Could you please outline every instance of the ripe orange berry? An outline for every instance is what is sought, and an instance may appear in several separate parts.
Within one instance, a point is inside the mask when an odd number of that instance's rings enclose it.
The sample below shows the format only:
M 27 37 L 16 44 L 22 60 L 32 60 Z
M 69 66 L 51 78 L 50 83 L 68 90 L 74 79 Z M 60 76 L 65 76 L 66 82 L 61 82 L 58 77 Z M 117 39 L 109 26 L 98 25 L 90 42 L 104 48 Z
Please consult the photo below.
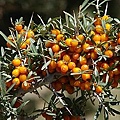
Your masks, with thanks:
M 69 84 L 74 87 L 74 85 L 75 81 L 76 81 L 74 77 L 69 77 Z
M 101 33 L 103 33 L 103 27 L 100 25 L 96 25 L 95 30 L 96 32 L 100 34 Z
M 71 45 L 72 38 L 68 38 L 65 40 L 65 44 L 68 46 L 72 46 Z
M 96 34 L 92 37 L 93 41 L 97 42 L 95 41 L 99 41 L 100 43 L 101 38 L 99 34 Z
M 94 25 L 96 26 L 97 25 L 101 25 L 101 18 L 100 17 L 96 17 L 95 20 Z
M 27 38 L 33 38 L 34 36 L 34 32 L 31 30 L 30 29 L 27 33 Z
M 90 57 L 94 60 L 98 58 L 97 52 L 94 51 L 90 53 Z
M 89 74 L 82 74 L 82 78 L 84 81 L 89 80 L 91 79 L 91 75 Z
M 108 63 L 105 63 L 105 62 L 101 64 L 101 67 L 105 70 L 107 70 L 109 67 Z
M 69 62 L 68 64 L 68 68 L 71 69 L 75 68 L 76 66 L 77 65 L 73 62 Z
M 55 52 L 59 52 L 60 48 L 61 47 L 57 44 L 54 44 L 52 47 L 52 51 Z
M 90 82 L 86 81 L 84 85 L 85 89 L 86 90 L 90 90 L 91 88 L 91 86 Z
M 51 29 L 51 33 L 55 35 L 61 34 L 59 33 L 61 32 L 57 29 L 53 29 L 52 31 Z
M 87 70 L 89 69 L 89 66 L 86 64 L 84 64 L 81 66 L 81 70 L 84 70 L 82 71 Z
M 21 83 L 22 82 L 26 81 L 27 77 L 26 74 L 23 74 L 19 75 L 19 79 Z
M 29 45 L 30 45 L 30 41 L 31 43 L 30 38 L 29 38 L 27 39 L 26 39 L 25 43 Z
M 22 89 L 24 90 L 28 90 L 30 88 L 31 84 L 26 81 L 24 81 L 21 86 Z
M 106 30 L 109 31 L 110 31 L 111 27 L 111 24 L 107 23 L 105 25 Z
M 108 15 L 104 15 L 102 18 L 102 20 L 108 20 L 109 18 L 109 16 Z
M 87 43 L 84 43 L 82 46 L 83 51 L 85 52 L 89 52 L 89 49 L 87 49 L 91 46 Z
M 81 41 L 83 41 L 85 38 L 83 34 L 81 34 L 75 37 L 77 38 Z
M 98 94 L 102 93 L 102 91 L 103 91 L 101 86 L 96 86 L 95 92 Z
M 49 65 L 49 66 L 51 69 L 55 69 L 57 65 L 56 61 L 52 60 Z
M 27 68 L 24 66 L 20 66 L 19 69 L 20 74 L 27 74 Z
M 59 60 L 58 62 L 57 60 L 57 67 L 61 67 L 64 63 L 63 60 Z
M 113 52 L 110 50 L 106 50 L 104 54 L 109 58 L 113 57 Z
M 76 67 L 72 69 L 72 72 L 75 73 L 80 73 L 81 71 L 82 70 L 78 67 Z
M 15 68 L 12 72 L 12 76 L 14 77 L 18 77 L 20 73 L 19 71 L 20 70 L 16 68 L 16 70 Z
M 26 44 L 25 42 L 21 44 L 20 47 L 22 49 L 26 49 L 27 47 L 27 42 Z
M 20 81 L 19 78 L 14 78 L 12 81 L 12 83 L 16 85 L 16 86 L 20 85 Z
M 76 80 L 74 83 L 74 87 L 80 87 L 81 83 L 80 80 Z
M 21 62 L 20 59 L 16 58 L 12 61 L 12 64 L 16 67 L 20 66 Z
M 68 70 L 68 66 L 64 64 L 61 66 L 61 71 L 62 73 L 66 73 Z
M 70 61 L 70 56 L 67 54 L 66 53 L 63 57 L 63 61 L 68 62 Z
M 100 36 L 101 42 L 108 41 L 108 36 L 105 34 L 103 34 Z
M 58 42 L 64 39 L 64 35 L 62 34 L 58 34 L 56 38 L 56 39 Z
M 117 41 L 118 44 L 120 44 L 120 38 L 118 38 Z
M 78 40 L 74 39 L 72 39 L 72 41 L 70 43 L 72 47 L 77 47 L 78 45 Z
M 87 63 L 87 59 L 85 57 L 81 56 L 80 55 L 79 61 L 81 65 L 82 65 Z
M 72 54 L 72 58 L 76 60 L 78 60 L 78 59 L 80 56 L 80 54 L 75 52 L 75 53 Z
M 20 24 L 16 24 L 15 27 L 15 28 L 19 33 L 22 29 L 23 27 L 24 26 Z

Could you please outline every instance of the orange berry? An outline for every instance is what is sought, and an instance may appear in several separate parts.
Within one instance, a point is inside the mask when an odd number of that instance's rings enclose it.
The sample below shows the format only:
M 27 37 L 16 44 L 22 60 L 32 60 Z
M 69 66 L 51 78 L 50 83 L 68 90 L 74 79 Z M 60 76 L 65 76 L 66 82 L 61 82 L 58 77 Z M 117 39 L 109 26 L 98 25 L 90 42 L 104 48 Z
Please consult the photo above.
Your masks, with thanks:
M 76 80 L 74 83 L 74 87 L 80 87 L 81 83 L 80 80 Z
M 58 34 L 56 38 L 56 39 L 58 42 L 64 39 L 64 35 L 62 34 Z
M 80 54 L 78 53 L 73 53 L 72 56 L 73 59 L 78 60 L 78 59 L 80 56 Z
M 106 50 L 104 54 L 109 58 L 113 57 L 113 52 L 110 50 Z
M 103 27 L 100 25 L 96 25 L 95 30 L 96 32 L 100 34 L 101 33 L 103 33 Z
M 57 65 L 56 61 L 52 60 L 49 65 L 49 66 L 51 69 L 55 69 Z
M 98 34 L 96 34 L 92 37 L 93 41 L 97 42 L 95 41 L 100 41 L 101 39 L 100 35 Z
M 31 84 L 26 81 L 24 81 L 21 86 L 22 89 L 26 91 L 27 90 L 30 88 Z
M 86 90 L 90 90 L 91 88 L 91 86 L 90 82 L 86 81 L 84 85 L 85 89 Z
M 75 36 L 81 41 L 83 41 L 85 38 L 83 34 L 79 34 L 81 35 Z
M 20 73 L 19 71 L 20 70 L 16 68 L 16 70 L 15 68 L 12 72 L 12 76 L 14 77 L 18 77 Z
M 107 23 L 105 25 L 106 30 L 109 31 L 110 31 L 111 27 L 111 24 Z
M 81 90 L 85 90 L 85 83 L 83 82 L 81 82 L 80 88 Z
M 17 24 L 16 23 L 15 28 L 19 33 L 22 29 L 24 27 L 20 24 Z
M 19 79 L 21 83 L 22 82 L 26 81 L 27 77 L 26 74 L 23 74 L 19 75 Z
M 77 65 L 73 62 L 69 62 L 68 64 L 68 68 L 71 69 L 75 68 L 76 66 Z
M 68 62 L 70 61 L 70 56 L 66 54 L 63 56 L 63 61 Z
M 70 43 L 72 47 L 77 47 L 78 45 L 78 40 L 74 39 L 72 39 L 72 41 Z
M 80 53 L 82 51 L 82 47 L 80 46 L 76 47 L 75 48 L 74 50 L 76 53 Z
M 80 55 L 79 61 L 81 65 L 82 65 L 87 63 L 87 59 L 85 57 L 81 56 Z
M 90 53 L 90 57 L 94 60 L 98 58 L 97 52 L 94 51 Z
M 12 61 L 12 64 L 16 67 L 20 66 L 21 62 L 20 59 L 16 58 Z
M 73 73 L 80 73 L 81 71 L 82 70 L 78 67 L 74 67 L 72 70 Z
M 89 52 L 89 47 L 91 46 L 87 43 L 84 43 L 82 46 L 83 51 L 85 52 Z
M 109 16 L 108 15 L 104 15 L 102 18 L 102 20 L 108 20 L 109 18 Z
M 30 45 L 30 41 L 31 43 L 30 38 L 29 38 L 27 39 L 26 39 L 25 43 L 29 45 Z
M 27 38 L 33 38 L 34 36 L 34 32 L 31 30 L 30 29 L 27 33 Z
M 57 67 L 61 67 L 64 63 L 63 60 L 59 60 L 58 62 L 57 60 Z
M 109 67 L 110 66 L 106 63 L 102 63 L 101 66 L 104 70 L 107 70 Z
M 100 17 L 96 17 L 95 20 L 94 25 L 95 23 L 95 27 L 97 25 L 101 25 L 101 18 Z
M 120 44 L 120 36 L 117 40 L 117 43 Z
M 102 91 L 103 91 L 101 86 L 96 86 L 95 92 L 98 94 L 102 93 Z
M 27 74 L 27 68 L 24 66 L 20 66 L 19 69 L 20 74 Z
M 55 35 L 61 34 L 59 33 L 61 32 L 57 29 L 53 29 L 52 31 L 51 29 L 51 33 Z
M 27 42 L 26 44 L 25 42 L 21 44 L 20 47 L 22 49 L 26 49 L 27 47 Z
M 103 34 L 100 36 L 101 42 L 108 41 L 108 36 L 105 34 Z
M 59 52 L 60 48 L 61 47 L 57 44 L 54 44 L 52 47 L 52 51 L 55 52 Z
M 89 74 L 82 74 L 82 78 L 84 81 L 89 80 L 91 79 L 91 75 Z
M 68 66 L 64 64 L 61 66 L 61 71 L 62 73 L 66 73 L 68 70 Z
M 20 81 L 19 78 L 14 78 L 12 81 L 12 83 L 16 85 L 16 86 L 20 85 Z
M 69 84 L 74 87 L 74 85 L 75 81 L 76 81 L 74 77 L 69 77 Z
M 86 64 L 84 64 L 81 66 L 81 70 L 84 70 L 82 71 L 87 70 L 89 69 L 89 66 Z
M 65 44 L 68 46 L 72 46 L 71 45 L 72 38 L 68 38 L 65 40 Z

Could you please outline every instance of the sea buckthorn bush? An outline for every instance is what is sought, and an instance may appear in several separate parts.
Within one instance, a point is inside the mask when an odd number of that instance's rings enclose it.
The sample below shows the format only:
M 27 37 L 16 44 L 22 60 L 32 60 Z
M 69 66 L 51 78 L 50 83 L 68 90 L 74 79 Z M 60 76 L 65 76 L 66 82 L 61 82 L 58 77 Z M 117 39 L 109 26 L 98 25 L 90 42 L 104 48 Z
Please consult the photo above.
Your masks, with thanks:
M 70 14 L 64 11 L 65 18 L 58 17 L 53 19 L 49 18 L 46 24 L 38 14 L 38 19 L 40 19 L 40 24 L 36 24 L 33 20 L 33 14 L 27 27 L 24 22 L 22 17 L 14 22 L 10 19 L 13 26 L 9 28 L 10 32 L 10 36 L 6 36 L 1 30 L 0 33 L 6 41 L 6 47 L 1 47 L 1 58 L 0 62 L 1 66 L 0 93 L 1 93 L 0 100 L 0 117 L 3 119 L 22 119 L 33 120 L 40 116 L 41 116 L 47 120 L 82 120 L 86 119 L 86 105 L 88 101 L 92 101 L 90 102 L 98 108 L 93 118 L 95 120 L 97 120 L 102 111 L 104 111 L 104 119 L 108 120 L 110 115 L 120 114 L 119 110 L 114 109 L 113 105 L 120 105 L 120 100 L 115 96 L 117 95 L 112 94 L 112 90 L 119 89 L 120 77 L 120 22 L 117 18 L 113 18 L 109 15 L 107 15 L 108 0 L 101 1 L 95 0 L 88 4 L 88 0 L 85 0 L 82 5 L 80 5 L 78 13 L 73 12 L 73 15 Z M 29 101 L 23 101 L 22 97 L 27 93 L 31 92 L 36 94 L 40 97 L 39 93 L 36 88 L 42 88 L 44 85 L 47 89 L 52 92 L 50 101 L 46 104 L 46 100 L 42 98 L 45 103 L 44 107 L 32 112 L 38 113 L 33 116 L 31 114 L 27 114 L 23 109 Z M 92 16 L 85 10 L 92 5 L 96 8 Z M 102 12 L 100 9 L 103 4 L 106 4 L 105 12 Z M 96 106 L 96 100 L 99 103 Z

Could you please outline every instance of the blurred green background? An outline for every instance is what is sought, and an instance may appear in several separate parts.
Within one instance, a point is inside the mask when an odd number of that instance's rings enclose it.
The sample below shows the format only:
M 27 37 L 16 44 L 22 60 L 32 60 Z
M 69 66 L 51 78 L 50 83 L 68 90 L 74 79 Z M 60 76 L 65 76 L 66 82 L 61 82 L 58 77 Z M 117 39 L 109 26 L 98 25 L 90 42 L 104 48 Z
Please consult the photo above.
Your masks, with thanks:
M 84 0 L 0 0 L 0 31 L 2 31 L 7 35 L 9 35 L 9 32 L 8 27 L 11 26 L 10 19 L 12 16 L 13 21 L 20 18 L 20 17 L 24 17 L 25 24 L 27 25 L 29 22 L 32 12 L 34 12 L 34 16 L 33 20 L 37 23 L 39 23 L 40 22 L 38 17 L 37 16 L 38 13 L 46 23 L 47 19 L 51 17 L 51 18 L 60 16 L 64 17 L 63 10 L 72 14 L 73 10 L 77 11 L 79 6 Z M 29 93 L 24 96 L 24 100 L 26 100 L 30 99 L 31 101 L 27 106 L 25 109 L 30 113 L 33 110 L 37 108 L 43 107 L 43 100 L 38 98 L 37 96 Z M 112 17 L 116 17 L 120 19 L 120 0 L 111 0 L 109 3 L 108 11 L 108 15 L 109 15 Z M 87 110 L 90 111 L 87 115 L 87 120 L 92 120 L 94 114 L 93 114 L 96 109 L 96 108 L 89 103 L 88 102 L 88 106 Z M 44 89 L 43 91 L 39 89 L 40 94 L 48 100 L 50 99 L 49 97 L 50 92 L 48 92 L 46 88 L 42 88 Z M 1 36 L 0 37 L 0 46 L 5 46 L 5 42 Z M 120 120 L 120 116 L 115 116 L 116 120 Z M 102 7 L 103 11 L 105 9 L 105 5 L 103 5 Z M 88 12 L 92 12 L 91 11 L 92 8 L 94 7 L 90 8 Z M 103 120 L 103 118 L 101 116 L 99 120 Z M 37 120 L 42 120 L 42 118 L 38 118 Z M 111 120 L 115 119 L 112 117 L 111 117 Z M 116 91 L 114 92 L 118 92 L 120 91 Z M 120 106 L 118 109 L 120 110 Z M 93 0 L 89 0 L 91 1 Z

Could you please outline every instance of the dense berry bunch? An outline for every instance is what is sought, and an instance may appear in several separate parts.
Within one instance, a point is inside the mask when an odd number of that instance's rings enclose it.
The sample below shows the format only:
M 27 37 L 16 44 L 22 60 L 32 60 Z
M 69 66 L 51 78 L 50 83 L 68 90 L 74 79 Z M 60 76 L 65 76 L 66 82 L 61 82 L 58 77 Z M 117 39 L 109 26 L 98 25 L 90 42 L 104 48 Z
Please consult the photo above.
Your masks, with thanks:
M 6 86 L 5 89 L 8 93 L 12 94 L 14 90 L 16 96 L 22 96 L 28 92 L 32 92 L 39 95 L 36 88 L 44 86 L 48 88 L 53 94 L 49 103 L 44 99 L 43 99 L 48 105 L 43 108 L 42 110 L 38 110 L 39 114 L 43 116 L 47 120 L 79 120 L 84 119 L 86 102 L 89 100 L 94 104 L 95 99 L 98 99 L 99 103 L 99 107 L 95 115 L 94 120 L 97 119 L 103 107 L 106 115 L 104 116 L 108 116 L 108 110 L 111 114 L 116 113 L 120 113 L 111 108 L 110 104 L 118 104 L 119 102 L 113 96 L 111 93 L 111 90 L 119 87 L 120 79 L 120 23 L 118 19 L 114 19 L 107 15 L 101 15 L 99 11 L 98 6 L 100 7 L 98 3 L 99 0 L 96 0 L 97 4 L 97 12 L 94 17 L 90 17 L 89 14 L 84 14 L 84 11 L 81 10 L 77 16 L 74 12 L 73 16 L 65 12 L 66 20 L 64 23 L 61 18 L 52 19 L 54 20 L 49 19 L 45 25 L 40 16 L 38 16 L 43 24 L 36 25 L 32 19 L 33 15 L 28 26 L 26 26 L 22 19 L 17 20 L 13 26 L 10 30 L 10 34 L 7 38 L 1 31 L 1 34 L 5 39 L 7 41 L 5 50 L 7 51 L 5 53 L 3 49 L 2 57 L 2 61 L 3 65 L 2 68 L 4 81 Z M 111 101 L 115 103 L 108 102 L 108 100 L 113 100 Z M 20 105 L 15 108 L 20 108 L 21 104 Z M 60 102 L 63 105 L 59 105 Z M 104 3 L 103 1 L 100 5 Z M 16 103 L 15 101 L 11 103 Z

